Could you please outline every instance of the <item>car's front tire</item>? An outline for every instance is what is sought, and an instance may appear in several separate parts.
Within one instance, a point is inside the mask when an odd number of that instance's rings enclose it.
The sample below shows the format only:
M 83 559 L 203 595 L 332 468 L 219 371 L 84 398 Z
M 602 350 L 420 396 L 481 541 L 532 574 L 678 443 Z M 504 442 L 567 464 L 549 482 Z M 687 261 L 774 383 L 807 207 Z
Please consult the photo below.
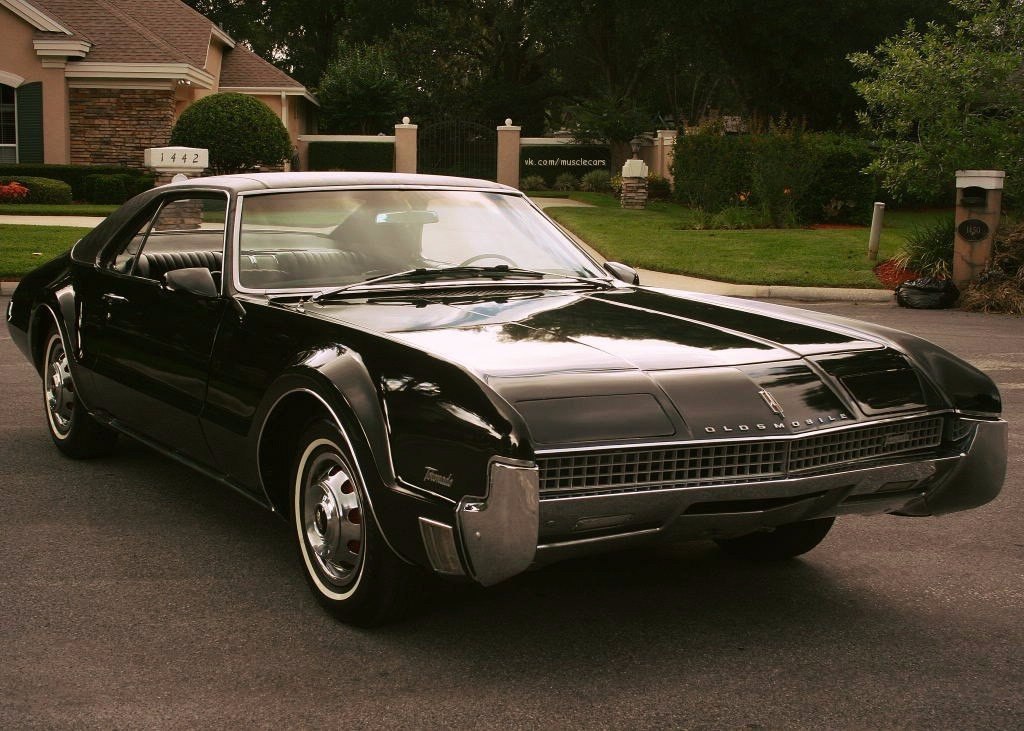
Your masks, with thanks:
M 44 352 L 43 399 L 49 433 L 54 443 L 65 455 L 78 459 L 85 459 L 109 454 L 115 446 L 117 433 L 97 422 L 82 406 L 70 367 L 70 356 L 66 351 L 61 335 L 55 328 L 48 333 Z
M 407 597 L 420 586 L 421 571 L 403 562 L 387 545 L 372 514 L 365 487 L 350 448 L 339 429 L 330 421 L 315 421 L 307 427 L 300 439 L 293 471 L 291 510 L 301 560 L 308 583 L 319 602 L 342 621 L 359 626 L 373 626 L 395 618 L 408 607 Z
M 829 517 L 787 524 L 779 526 L 770 532 L 759 532 L 729 539 L 717 539 L 716 543 L 729 555 L 735 558 L 754 561 L 778 561 L 792 558 L 812 550 L 823 540 L 833 525 L 835 518 Z

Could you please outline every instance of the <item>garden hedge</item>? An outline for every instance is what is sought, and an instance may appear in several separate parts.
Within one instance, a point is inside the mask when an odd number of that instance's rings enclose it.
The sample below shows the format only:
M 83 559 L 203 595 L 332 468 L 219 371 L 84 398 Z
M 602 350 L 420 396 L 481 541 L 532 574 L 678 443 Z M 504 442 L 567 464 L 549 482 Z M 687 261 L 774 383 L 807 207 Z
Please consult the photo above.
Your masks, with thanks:
M 878 192 L 875 179 L 860 172 L 871 162 L 872 156 L 868 143 L 862 139 L 836 134 L 791 133 L 783 134 L 723 136 L 711 134 L 688 135 L 677 139 L 673 169 L 675 180 L 675 197 L 679 201 L 715 214 L 730 205 L 757 207 L 774 226 L 785 226 L 819 222 L 865 223 L 870 220 L 872 204 Z
M 29 193 L 23 202 L 30 204 L 68 204 L 72 202 L 72 193 L 70 185 L 63 181 L 49 178 L 28 176 L 10 176 L 0 175 L 0 184 L 5 184 L 15 181 L 27 188 Z
M 0 177 L 15 179 L 25 176 L 46 178 L 63 181 L 71 187 L 72 200 L 92 203 L 109 202 L 92 200 L 88 194 L 88 178 L 93 175 L 127 175 L 125 185 L 130 194 L 124 200 L 142 191 L 153 187 L 155 178 L 152 174 L 136 169 L 118 166 L 109 166 L 29 164 L 2 164 L 0 168 Z M 123 201 L 108 201 L 118 204 Z
M 308 144 L 308 165 L 310 170 L 319 171 L 336 170 L 355 171 L 390 172 L 394 170 L 394 144 L 382 142 L 331 141 L 315 141 Z

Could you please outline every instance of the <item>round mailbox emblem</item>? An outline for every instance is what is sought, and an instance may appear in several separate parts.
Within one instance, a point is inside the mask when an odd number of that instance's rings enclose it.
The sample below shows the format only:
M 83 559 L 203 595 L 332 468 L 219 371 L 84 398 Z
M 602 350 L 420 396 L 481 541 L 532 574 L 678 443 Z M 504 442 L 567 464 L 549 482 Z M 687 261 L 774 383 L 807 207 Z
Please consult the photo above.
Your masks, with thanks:
M 957 230 L 960 236 L 965 240 L 969 242 L 975 242 L 980 241 L 986 237 L 989 233 L 989 227 L 984 221 L 977 219 L 968 219 L 960 223 Z

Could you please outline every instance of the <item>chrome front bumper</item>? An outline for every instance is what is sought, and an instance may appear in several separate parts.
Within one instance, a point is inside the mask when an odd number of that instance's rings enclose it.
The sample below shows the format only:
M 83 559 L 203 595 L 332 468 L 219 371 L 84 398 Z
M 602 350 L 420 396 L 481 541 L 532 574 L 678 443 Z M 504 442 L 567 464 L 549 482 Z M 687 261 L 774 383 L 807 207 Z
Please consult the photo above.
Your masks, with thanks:
M 536 470 L 494 462 L 487 496 L 462 500 L 457 509 L 458 531 L 468 574 L 478 582 L 490 586 L 529 567 L 580 555 L 621 548 L 660 537 L 682 540 L 736 536 L 801 520 L 849 514 L 937 515 L 976 507 L 991 501 L 1000 491 L 1005 475 L 1008 432 L 1005 421 L 961 420 L 973 428 L 957 450 L 923 459 L 906 456 L 879 464 L 790 479 L 564 497 L 540 497 Z

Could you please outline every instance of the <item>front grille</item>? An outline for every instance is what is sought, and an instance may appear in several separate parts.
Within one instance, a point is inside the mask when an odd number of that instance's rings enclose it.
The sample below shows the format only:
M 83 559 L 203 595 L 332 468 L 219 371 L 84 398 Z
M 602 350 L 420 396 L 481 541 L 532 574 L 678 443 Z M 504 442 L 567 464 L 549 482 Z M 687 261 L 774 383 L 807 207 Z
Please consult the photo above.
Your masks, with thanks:
M 574 453 L 539 457 L 541 497 L 599 493 L 631 492 L 732 483 L 755 482 L 811 474 L 846 465 L 882 458 L 901 453 L 936 448 L 942 440 L 943 417 L 931 417 L 806 436 L 796 439 L 709 443 L 700 445 Z

